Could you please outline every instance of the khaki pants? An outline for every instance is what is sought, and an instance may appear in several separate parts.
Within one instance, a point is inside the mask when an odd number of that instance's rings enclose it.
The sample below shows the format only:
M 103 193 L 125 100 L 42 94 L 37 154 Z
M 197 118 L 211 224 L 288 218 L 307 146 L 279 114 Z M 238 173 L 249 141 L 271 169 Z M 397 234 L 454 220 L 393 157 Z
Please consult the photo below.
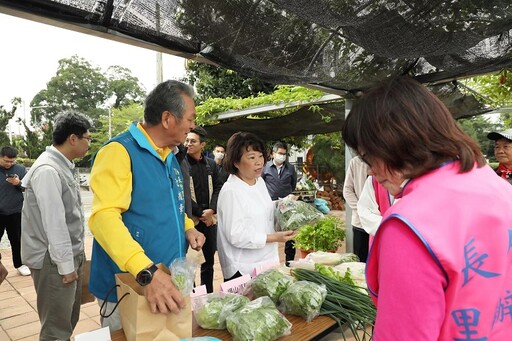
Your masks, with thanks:
M 37 309 L 41 325 L 40 340 L 69 340 L 79 319 L 81 301 L 82 281 L 82 267 L 85 261 L 85 254 L 83 253 L 74 257 L 75 268 L 78 273 L 78 280 L 68 285 L 64 285 L 62 281 L 62 276 L 58 272 L 57 265 L 52 261 L 48 252 L 47 252 L 44 260 L 42 269 L 31 269 L 34 284 L 37 295 Z

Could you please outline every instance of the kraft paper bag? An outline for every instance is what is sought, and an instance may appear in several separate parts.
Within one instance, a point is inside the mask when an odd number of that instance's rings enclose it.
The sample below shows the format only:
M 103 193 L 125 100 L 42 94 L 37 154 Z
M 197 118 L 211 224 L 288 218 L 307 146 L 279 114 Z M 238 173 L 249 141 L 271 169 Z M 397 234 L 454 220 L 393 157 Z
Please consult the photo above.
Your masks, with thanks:
M 170 313 L 166 314 L 159 313 L 155 314 L 151 312 L 150 307 L 143 293 L 143 289 L 135 280 L 131 274 L 125 273 L 115 275 L 116 279 L 118 300 L 120 300 L 119 306 L 122 324 L 125 335 L 127 341 L 173 341 L 192 337 L 192 316 L 190 296 L 185 296 L 186 306 L 179 314 Z M 164 271 L 169 272 L 168 268 L 164 268 Z M 160 270 L 164 267 L 159 266 Z M 127 293 L 126 297 L 122 298 Z
M 86 260 L 84 263 L 82 271 L 82 283 L 81 300 L 81 304 L 83 304 L 95 301 L 95 297 L 88 289 L 89 280 L 90 276 L 90 260 Z

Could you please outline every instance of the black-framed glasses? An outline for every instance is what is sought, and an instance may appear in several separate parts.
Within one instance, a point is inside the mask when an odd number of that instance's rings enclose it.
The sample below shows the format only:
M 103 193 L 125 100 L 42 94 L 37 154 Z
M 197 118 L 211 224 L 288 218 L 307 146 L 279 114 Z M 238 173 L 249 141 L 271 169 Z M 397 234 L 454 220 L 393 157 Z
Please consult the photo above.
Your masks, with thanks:
M 372 165 L 365 157 L 366 154 L 359 154 L 360 157 L 362 161 L 366 164 L 367 164 L 371 169 Z
M 92 143 L 93 141 L 92 137 L 90 136 L 79 136 L 79 139 L 85 139 L 89 142 L 87 143 Z

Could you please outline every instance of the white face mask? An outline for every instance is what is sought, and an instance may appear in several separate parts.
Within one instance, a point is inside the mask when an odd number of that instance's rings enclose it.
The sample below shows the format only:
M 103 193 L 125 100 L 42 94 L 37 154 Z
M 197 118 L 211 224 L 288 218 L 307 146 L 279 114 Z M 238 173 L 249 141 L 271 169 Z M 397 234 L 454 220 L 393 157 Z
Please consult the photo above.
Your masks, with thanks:
M 280 164 L 284 163 L 286 159 L 286 155 L 276 154 L 274 158 L 275 162 Z
M 223 159 L 225 154 L 221 152 L 214 152 L 213 155 L 214 153 L 214 158 L 218 160 L 222 160 Z

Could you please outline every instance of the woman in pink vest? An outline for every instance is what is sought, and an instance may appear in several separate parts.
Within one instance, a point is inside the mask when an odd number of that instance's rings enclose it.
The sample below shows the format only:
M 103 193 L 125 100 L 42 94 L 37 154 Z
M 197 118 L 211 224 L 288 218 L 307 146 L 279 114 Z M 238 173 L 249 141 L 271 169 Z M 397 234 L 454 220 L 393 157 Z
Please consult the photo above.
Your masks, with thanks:
M 343 137 L 347 145 L 357 151 L 370 168 L 369 173 L 394 196 L 400 199 L 385 212 L 382 223 L 376 233 L 367 263 L 367 284 L 377 308 L 374 341 L 472 340 L 503 341 L 512 339 L 512 201 L 504 198 L 512 198 L 512 186 L 506 186 L 487 165 L 478 145 L 457 124 L 443 103 L 425 87 L 408 77 L 399 77 L 367 92 L 354 106 L 343 125 Z

